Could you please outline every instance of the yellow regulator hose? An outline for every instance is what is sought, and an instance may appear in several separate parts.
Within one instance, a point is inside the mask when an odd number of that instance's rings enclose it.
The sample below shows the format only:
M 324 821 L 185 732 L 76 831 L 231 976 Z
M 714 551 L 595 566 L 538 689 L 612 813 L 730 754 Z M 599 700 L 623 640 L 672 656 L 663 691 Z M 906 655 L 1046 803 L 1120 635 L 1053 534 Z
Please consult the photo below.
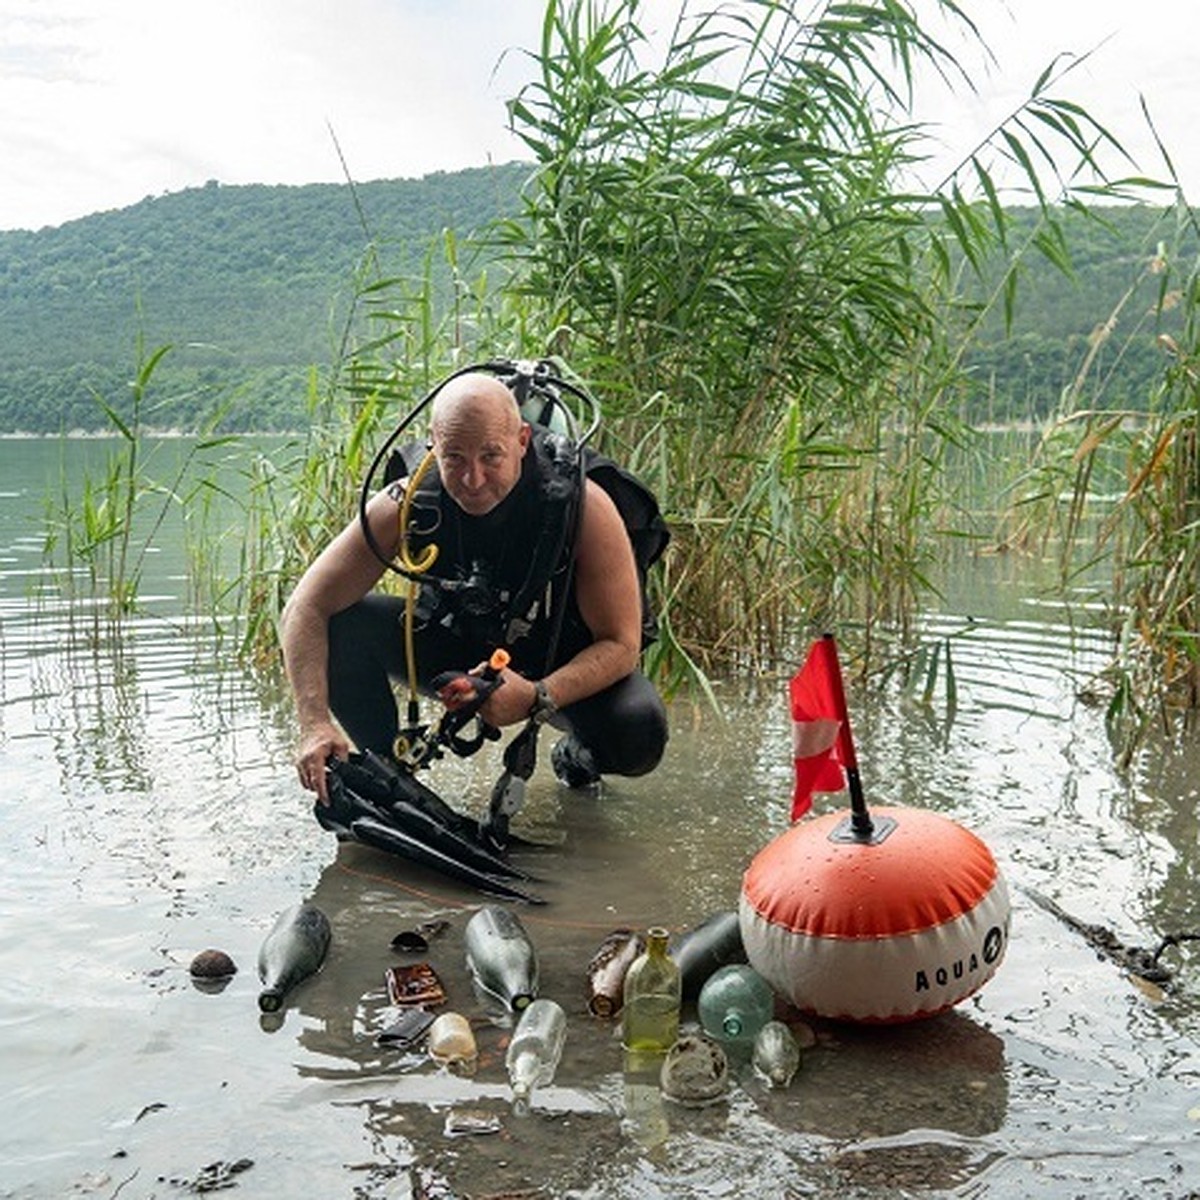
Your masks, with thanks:
M 425 573 L 432 567 L 438 555 L 438 545 L 430 543 L 416 559 L 410 554 L 408 536 L 412 497 L 422 479 L 436 459 L 431 450 L 426 452 L 407 484 L 398 512 L 399 534 L 398 559 L 403 570 L 409 575 L 407 579 L 404 628 L 406 666 L 408 675 L 409 707 L 409 723 L 415 723 L 418 703 L 418 688 L 414 636 L 415 607 L 420 586 L 417 580 L 410 577 Z

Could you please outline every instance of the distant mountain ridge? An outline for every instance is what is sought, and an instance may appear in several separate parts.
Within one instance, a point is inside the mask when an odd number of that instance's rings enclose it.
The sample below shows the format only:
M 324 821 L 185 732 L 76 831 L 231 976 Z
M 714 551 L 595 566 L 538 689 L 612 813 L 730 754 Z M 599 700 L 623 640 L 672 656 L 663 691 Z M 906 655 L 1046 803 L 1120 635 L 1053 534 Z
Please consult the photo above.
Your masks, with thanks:
M 225 387 L 239 391 L 226 423 L 232 428 L 294 428 L 302 415 L 307 367 L 332 361 L 339 306 L 345 306 L 364 252 L 372 244 L 382 272 L 413 273 L 432 238 L 449 227 L 461 236 L 519 210 L 520 189 L 532 170 L 528 164 L 512 163 L 402 180 L 292 186 L 209 184 L 37 231 L 0 231 L 0 431 L 48 432 L 102 428 L 106 421 L 92 393 L 119 404 L 135 369 L 139 337 L 147 351 L 170 342 L 170 390 L 177 397 L 155 423 L 189 425 Z
M 517 162 L 405 180 L 290 186 L 209 184 L 41 230 L 0 232 L 0 432 L 54 433 L 108 427 L 97 397 L 119 408 L 126 402 L 141 343 L 147 353 L 166 343 L 174 348 L 154 378 L 152 425 L 192 429 L 222 402 L 224 430 L 295 429 L 304 421 L 308 369 L 333 363 L 356 272 L 370 244 L 378 273 L 416 275 L 432 239 L 448 228 L 463 237 L 500 217 L 517 215 L 532 165 Z M 1171 228 L 1162 210 L 1132 206 L 1102 210 L 1100 222 L 1065 212 L 1062 217 L 1076 270 L 1068 277 L 1034 256 L 1024 264 L 1013 331 L 1006 335 L 997 309 L 967 360 L 973 380 L 964 405 L 969 418 L 979 421 L 1038 418 L 1053 410 L 1083 363 L 1098 329 L 1116 314 L 1092 362 L 1090 380 L 1104 400 L 1140 408 L 1167 364 L 1156 334 L 1178 327 L 1178 311 L 1161 322 L 1154 311 L 1163 277 L 1153 267 L 1163 238 L 1181 263 L 1198 252 L 1193 235 Z M 1033 234 L 1034 210 L 1013 209 L 1013 246 Z

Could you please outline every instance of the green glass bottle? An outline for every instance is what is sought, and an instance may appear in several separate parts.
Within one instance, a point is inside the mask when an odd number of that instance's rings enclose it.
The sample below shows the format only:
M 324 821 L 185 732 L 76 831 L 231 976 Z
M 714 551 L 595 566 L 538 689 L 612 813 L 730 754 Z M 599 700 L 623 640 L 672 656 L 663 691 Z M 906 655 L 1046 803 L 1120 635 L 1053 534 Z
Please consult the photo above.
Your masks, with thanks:
M 263 988 L 258 997 L 258 1006 L 263 1013 L 275 1013 L 282 1007 L 285 996 L 296 985 L 317 971 L 325 959 L 331 936 L 330 922 L 321 910 L 310 904 L 298 904 L 282 912 L 260 948 L 257 966 Z
M 774 1008 L 774 994 L 766 980 L 749 966 L 742 964 L 728 964 L 710 975 L 701 988 L 697 1004 L 697 1012 L 704 1032 L 728 1049 L 734 1047 L 748 1052 L 761 1028 L 772 1019 Z
M 677 966 L 667 951 L 668 931 L 660 926 L 647 930 L 645 951 L 632 965 L 625 976 L 622 1014 L 623 1044 L 627 1051 L 644 1054 L 665 1054 L 678 1038 L 681 997 L 681 976 Z

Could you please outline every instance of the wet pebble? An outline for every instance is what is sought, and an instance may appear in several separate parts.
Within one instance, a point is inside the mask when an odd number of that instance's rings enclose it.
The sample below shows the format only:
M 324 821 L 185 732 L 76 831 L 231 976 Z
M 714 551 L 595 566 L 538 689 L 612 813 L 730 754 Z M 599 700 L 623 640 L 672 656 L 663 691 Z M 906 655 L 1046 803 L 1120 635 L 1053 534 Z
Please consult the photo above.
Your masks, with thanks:
M 207 949 L 195 955 L 191 962 L 189 969 L 192 978 L 200 980 L 224 980 L 236 974 L 237 968 L 231 957 L 224 951 L 217 949 Z

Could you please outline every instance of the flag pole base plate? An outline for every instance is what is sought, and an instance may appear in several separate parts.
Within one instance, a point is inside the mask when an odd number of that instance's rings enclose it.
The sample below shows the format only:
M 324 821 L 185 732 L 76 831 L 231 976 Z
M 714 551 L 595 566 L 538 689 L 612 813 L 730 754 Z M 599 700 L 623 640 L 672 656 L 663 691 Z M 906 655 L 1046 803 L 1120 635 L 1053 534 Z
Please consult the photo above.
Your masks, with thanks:
M 853 816 L 847 816 L 837 824 L 828 835 L 828 840 L 833 843 L 844 844 L 879 845 L 897 828 L 897 820 L 886 816 L 869 818 L 872 827 L 869 831 L 856 829 Z

